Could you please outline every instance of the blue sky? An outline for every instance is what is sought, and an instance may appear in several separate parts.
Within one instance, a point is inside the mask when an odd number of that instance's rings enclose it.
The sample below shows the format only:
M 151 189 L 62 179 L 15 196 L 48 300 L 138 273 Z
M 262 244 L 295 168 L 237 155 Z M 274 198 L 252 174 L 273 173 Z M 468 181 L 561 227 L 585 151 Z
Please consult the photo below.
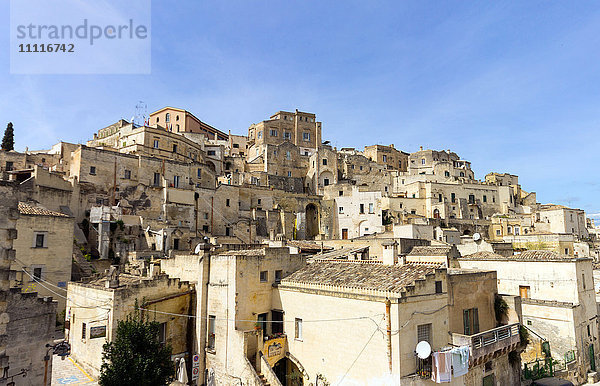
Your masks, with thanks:
M 0 36 L 0 46 L 5 55 L 0 55 L 0 130 L 9 120 L 15 124 L 17 150 L 46 148 L 59 140 L 78 142 L 88 140 L 94 131 L 121 118 L 130 119 L 139 100 L 146 102 L 149 112 L 166 105 L 186 108 L 203 120 L 225 131 L 244 134 L 250 123 L 261 121 L 279 109 L 297 109 L 314 112 L 323 123 L 323 137 L 339 147 L 394 143 L 396 147 L 411 153 L 419 148 L 450 149 L 471 162 L 478 178 L 491 171 L 517 173 L 524 190 L 538 192 L 538 201 L 559 203 L 584 209 L 591 214 L 600 213 L 598 149 L 600 144 L 600 6 L 593 2 L 340 1 L 182 1 L 152 1 L 152 75 L 9 75 L 9 47 L 8 26 Z M 8 2 L 1 2 L 0 14 L 9 15 Z

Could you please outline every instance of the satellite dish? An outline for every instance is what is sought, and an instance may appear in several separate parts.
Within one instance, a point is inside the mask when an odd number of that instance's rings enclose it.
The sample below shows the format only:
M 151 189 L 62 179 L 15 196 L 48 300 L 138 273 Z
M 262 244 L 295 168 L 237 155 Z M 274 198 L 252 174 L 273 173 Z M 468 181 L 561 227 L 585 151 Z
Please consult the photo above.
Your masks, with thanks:
M 481 235 L 480 234 L 476 232 L 476 233 L 473 234 L 473 240 L 475 241 L 479 241 L 481 239 Z
M 429 343 L 425 341 L 420 341 L 417 345 L 415 351 L 417 355 L 420 359 L 425 359 L 429 357 L 431 353 L 431 347 Z

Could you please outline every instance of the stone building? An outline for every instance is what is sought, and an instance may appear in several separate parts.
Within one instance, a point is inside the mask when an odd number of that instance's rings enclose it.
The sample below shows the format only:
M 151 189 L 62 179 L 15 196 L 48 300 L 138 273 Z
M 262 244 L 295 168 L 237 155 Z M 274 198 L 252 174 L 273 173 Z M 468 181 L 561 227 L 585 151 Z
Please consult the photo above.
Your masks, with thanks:
M 554 359 L 567 362 L 565 371 L 562 375 L 577 383 L 587 380 L 587 373 L 595 370 L 595 365 L 600 358 L 598 347 L 598 333 L 597 307 L 593 280 L 592 259 L 567 256 L 551 251 L 541 251 L 532 250 L 509 256 L 503 256 L 490 252 L 479 252 L 464 256 L 457 260 L 461 268 L 489 270 L 497 270 L 498 288 L 500 293 L 522 297 L 522 317 L 524 326 L 534 334 L 549 342 L 551 354 Z
M 11 264 L 11 268 L 15 273 L 15 279 L 11 281 L 11 287 L 21 288 L 25 292 L 36 292 L 43 296 L 52 297 L 57 289 L 49 288 L 43 282 L 48 282 L 66 290 L 67 282 L 71 280 L 71 269 L 73 249 L 73 239 L 74 219 L 68 215 L 25 203 L 19 202 L 18 207 L 20 215 L 16 227 L 18 236 L 12 244 L 16 252 L 16 260 Z M 65 298 L 59 297 L 57 311 L 62 322 L 63 321 L 66 302 Z
M 227 140 L 228 138 L 227 134 L 202 121 L 188 111 L 179 108 L 169 107 L 165 107 L 150 114 L 148 123 L 150 126 L 159 127 L 165 129 L 166 131 L 178 133 L 197 133 L 204 134 L 208 138 L 219 140 Z
M 568 233 L 576 235 L 580 239 L 586 239 L 590 236 L 586 226 L 586 218 L 584 210 L 570 208 L 561 205 L 549 204 L 547 205 L 541 205 L 537 213 L 536 212 L 535 225 L 536 229 L 549 231 L 553 233 Z
M 377 145 L 365 146 L 363 154 L 372 161 L 385 166 L 389 170 L 397 170 L 401 172 L 408 172 L 408 161 L 409 153 L 404 152 L 396 149 L 393 144 L 388 146 L 382 145 Z
M 471 353 L 467 374 L 452 379 L 450 384 L 475 385 L 497 380 L 511 384 L 519 381 L 519 365 L 509 363 L 508 352 L 515 350 L 519 341 L 518 323 L 496 328 L 493 306 L 496 290 L 494 272 L 453 272 L 424 265 L 387 265 L 357 262 L 315 262 L 285 278 L 277 287 L 278 299 L 284 312 L 283 322 L 285 338 L 282 345 L 288 353 L 271 367 L 280 380 L 295 374 L 306 383 L 313 383 L 320 375 L 332 384 L 396 384 L 419 385 L 432 384 L 430 361 L 417 359 L 414 349 L 419 341 L 427 341 L 434 352 L 448 350 L 449 345 L 468 346 Z M 484 336 L 495 336 L 485 348 L 480 344 Z M 469 325 L 463 323 L 464 314 L 468 315 Z M 497 331 L 503 331 L 502 338 L 498 338 Z
M 45 344 L 52 344 L 54 339 L 57 303 L 50 298 L 39 298 L 36 292 L 22 293 L 19 288 L 10 289 L 11 267 L 16 257 L 16 252 L 13 248 L 14 240 L 18 237 L 17 222 L 19 217 L 17 189 L 16 183 L 0 181 L 0 295 L 2 299 L 0 303 L 0 366 L 2 373 L 0 384 L 7 384 L 14 381 L 20 385 L 49 385 L 52 371 L 52 357 L 46 361 L 47 349 Z
M 248 130 L 248 144 L 250 148 L 260 148 L 264 145 L 277 145 L 284 142 L 288 142 L 298 147 L 301 155 L 310 156 L 321 143 L 321 122 L 316 121 L 316 115 L 312 113 L 301 112 L 296 109 L 295 112 L 278 111 L 267 120 L 251 125 Z
M 189 338 L 194 330 L 194 319 L 187 317 L 173 317 L 165 313 L 193 315 L 195 311 L 195 288 L 190 283 L 159 274 L 152 270 L 149 277 L 120 273 L 112 266 L 106 276 L 79 283 L 72 282 L 68 283 L 67 318 L 68 322 L 65 335 L 71 346 L 71 357 L 94 377 L 99 377 L 102 361 L 102 346 L 114 339 L 118 323 L 134 312 L 136 301 L 143 315 L 148 315 L 150 319 L 161 323 L 161 327 L 159 339 L 172 347 L 172 360 L 185 357 L 186 363 L 190 363 L 194 344 Z
M 410 175 L 422 175 L 431 174 L 448 178 L 452 177 L 462 181 L 474 180 L 474 174 L 471 168 L 471 162 L 463 160 L 454 152 L 446 151 L 425 150 L 421 147 L 419 151 L 409 155 L 408 162 L 408 171 Z

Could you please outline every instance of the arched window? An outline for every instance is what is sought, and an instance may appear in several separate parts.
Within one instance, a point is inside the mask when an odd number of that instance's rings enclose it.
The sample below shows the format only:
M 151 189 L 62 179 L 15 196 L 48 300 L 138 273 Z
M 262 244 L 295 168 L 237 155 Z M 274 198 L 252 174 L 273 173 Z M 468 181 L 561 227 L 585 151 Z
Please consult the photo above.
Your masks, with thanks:
M 167 113 L 165 117 L 166 122 L 170 122 L 170 113 Z

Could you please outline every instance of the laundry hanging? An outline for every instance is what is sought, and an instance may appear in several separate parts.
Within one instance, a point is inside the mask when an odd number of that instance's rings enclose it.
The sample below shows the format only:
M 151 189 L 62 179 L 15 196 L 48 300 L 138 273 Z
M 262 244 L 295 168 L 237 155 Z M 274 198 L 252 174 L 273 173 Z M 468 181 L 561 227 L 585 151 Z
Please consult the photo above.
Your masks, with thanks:
M 462 346 L 460 347 L 456 347 L 449 351 L 452 359 L 453 374 L 455 378 L 464 375 L 468 373 L 469 361 L 469 346 Z

